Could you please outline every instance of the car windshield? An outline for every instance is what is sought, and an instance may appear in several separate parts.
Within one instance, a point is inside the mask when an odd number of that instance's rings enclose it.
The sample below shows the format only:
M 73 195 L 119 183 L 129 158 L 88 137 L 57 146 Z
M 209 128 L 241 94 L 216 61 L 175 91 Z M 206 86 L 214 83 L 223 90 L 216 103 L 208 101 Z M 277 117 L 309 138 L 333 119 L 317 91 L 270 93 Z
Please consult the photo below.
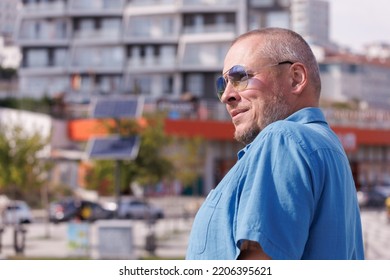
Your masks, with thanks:
M 8 207 L 7 205 L 7 210 L 18 210 L 22 208 L 18 205 L 9 205 Z

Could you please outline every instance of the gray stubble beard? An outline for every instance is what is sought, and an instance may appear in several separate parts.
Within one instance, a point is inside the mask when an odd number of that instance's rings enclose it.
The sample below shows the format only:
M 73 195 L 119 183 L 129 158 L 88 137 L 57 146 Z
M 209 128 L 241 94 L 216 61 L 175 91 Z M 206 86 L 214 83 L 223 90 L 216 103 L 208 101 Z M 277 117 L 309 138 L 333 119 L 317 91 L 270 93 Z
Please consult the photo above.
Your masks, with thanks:
M 247 145 L 253 142 L 253 141 L 262 130 L 270 124 L 275 122 L 279 120 L 283 120 L 290 115 L 290 106 L 286 103 L 284 98 L 280 94 L 276 96 L 276 97 L 273 103 L 266 106 L 263 113 L 263 118 L 261 123 L 252 125 L 250 128 L 241 135 L 239 135 L 235 132 L 234 138 L 239 142 L 243 143 L 243 144 Z

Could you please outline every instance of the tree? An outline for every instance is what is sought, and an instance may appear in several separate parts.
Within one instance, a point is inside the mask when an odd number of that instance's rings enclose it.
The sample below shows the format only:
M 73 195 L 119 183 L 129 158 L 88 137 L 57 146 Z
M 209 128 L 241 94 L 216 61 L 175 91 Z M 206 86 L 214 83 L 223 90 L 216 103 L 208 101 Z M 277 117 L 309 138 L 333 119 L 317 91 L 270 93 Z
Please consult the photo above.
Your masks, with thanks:
M 196 194 L 200 195 L 200 187 L 197 183 L 203 171 L 202 169 L 204 165 L 204 140 L 200 137 L 195 137 L 193 138 L 176 138 L 172 141 L 175 144 L 168 148 L 169 152 L 168 151 L 169 157 L 174 166 L 175 171 L 175 177 L 187 188 L 186 193 Z
M 17 69 L 11 68 L 5 68 L 1 66 L 0 67 L 0 80 L 10 81 L 11 80 L 16 78 L 17 76 Z
M 33 133 L 25 131 L 21 125 L 7 125 L 3 124 L 0 128 L 0 190 L 13 199 L 24 199 L 31 203 L 35 203 L 39 201 L 40 193 L 40 189 L 45 182 L 47 176 L 44 176 L 50 168 L 50 163 L 38 157 L 39 153 L 48 143 L 49 139 L 44 139 L 37 130 Z

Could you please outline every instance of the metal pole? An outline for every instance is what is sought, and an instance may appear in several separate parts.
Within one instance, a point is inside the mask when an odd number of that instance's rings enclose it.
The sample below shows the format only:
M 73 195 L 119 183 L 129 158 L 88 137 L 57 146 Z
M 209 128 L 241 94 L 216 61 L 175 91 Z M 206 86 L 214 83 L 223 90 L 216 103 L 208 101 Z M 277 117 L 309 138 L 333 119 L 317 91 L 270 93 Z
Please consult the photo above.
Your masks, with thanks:
M 115 213 L 115 218 L 119 218 L 119 208 L 121 199 L 120 198 L 120 183 L 121 179 L 120 175 L 121 175 L 120 171 L 121 167 L 121 162 L 120 160 L 116 160 L 115 169 L 115 189 L 116 205 L 117 205 Z

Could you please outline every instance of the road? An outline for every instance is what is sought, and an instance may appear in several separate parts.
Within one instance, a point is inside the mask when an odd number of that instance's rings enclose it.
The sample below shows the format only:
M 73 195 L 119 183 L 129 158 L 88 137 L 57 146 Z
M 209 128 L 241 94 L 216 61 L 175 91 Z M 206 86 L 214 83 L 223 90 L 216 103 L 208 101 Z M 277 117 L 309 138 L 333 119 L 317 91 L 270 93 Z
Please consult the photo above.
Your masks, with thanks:
M 52 224 L 48 225 L 44 223 L 34 223 L 27 226 L 26 241 L 23 256 L 28 259 L 37 258 L 54 258 L 63 259 L 71 257 L 77 257 L 80 253 L 70 246 L 68 239 L 69 235 L 69 225 L 65 223 L 56 225 Z M 192 224 L 192 219 L 174 218 L 160 220 L 153 228 L 156 234 L 157 240 L 157 248 L 154 253 L 158 258 L 175 259 L 184 259 L 190 229 Z M 362 210 L 361 214 L 362 220 L 366 259 L 371 260 L 390 260 L 390 224 L 387 220 L 384 210 Z M 146 236 L 150 233 L 151 227 L 143 221 L 133 221 L 131 225 L 134 259 L 143 259 L 151 256 L 149 252 L 145 250 L 146 240 Z M 89 246 L 88 247 L 87 258 L 99 259 L 98 232 L 98 224 L 95 223 L 90 226 L 88 233 Z M 16 255 L 13 244 L 13 228 L 6 228 L 2 238 L 2 249 L 0 253 L 0 258 L 8 258 Z

